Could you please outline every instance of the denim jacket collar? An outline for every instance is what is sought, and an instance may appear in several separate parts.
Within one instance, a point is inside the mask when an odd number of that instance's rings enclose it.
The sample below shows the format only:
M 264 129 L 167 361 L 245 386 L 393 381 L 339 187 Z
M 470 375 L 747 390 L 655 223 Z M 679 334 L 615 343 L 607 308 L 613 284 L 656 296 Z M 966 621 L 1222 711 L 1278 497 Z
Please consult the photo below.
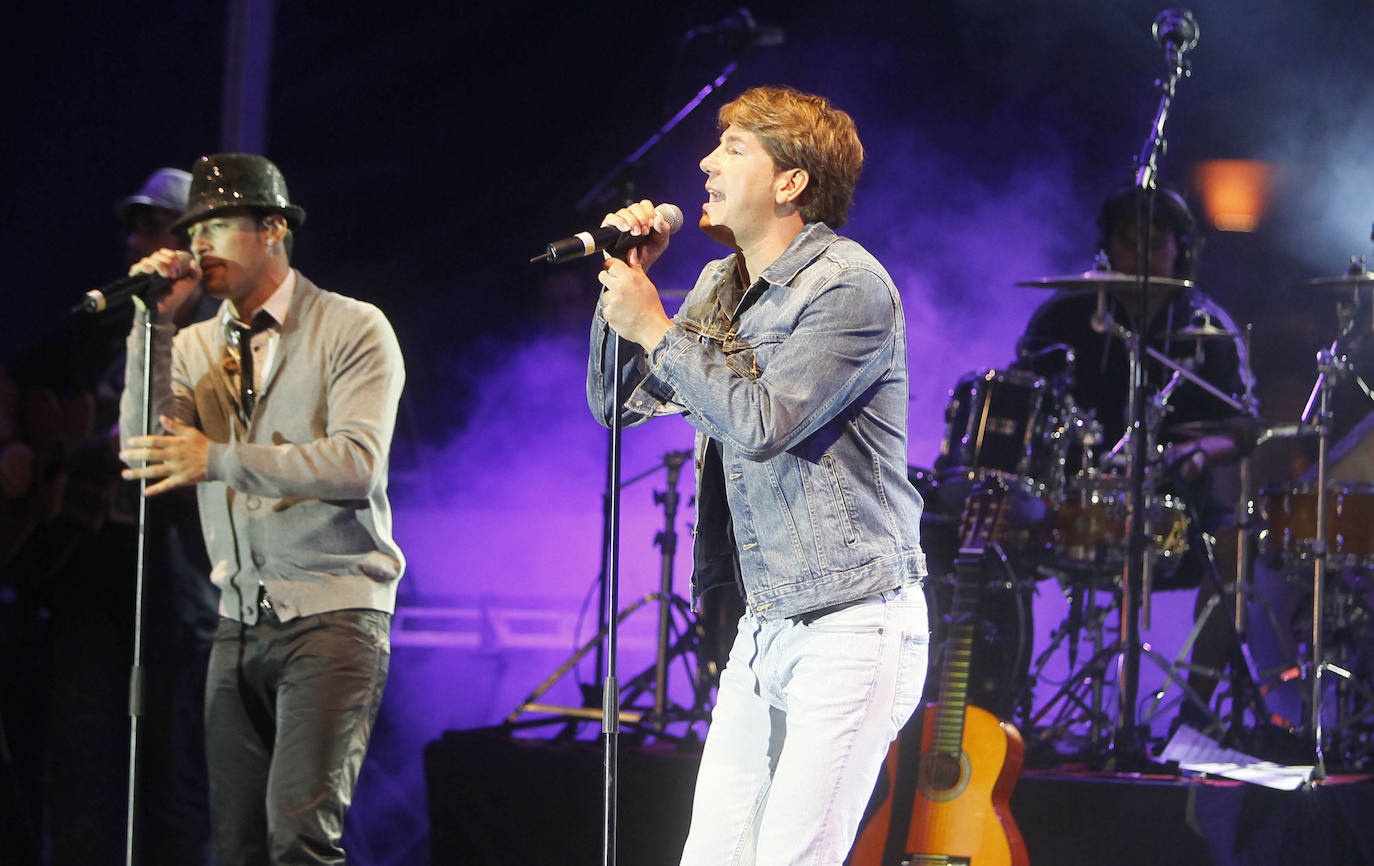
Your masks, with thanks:
M 815 260 L 836 241 L 837 235 L 828 225 L 822 222 L 807 223 L 794 238 L 784 252 L 760 274 L 754 285 L 758 286 L 758 280 L 764 280 L 773 285 L 785 285 L 793 281 L 800 271 Z
M 822 255 L 839 237 L 825 222 L 807 223 L 780 256 L 763 271 L 745 291 L 737 305 L 727 305 L 723 299 L 737 278 L 739 252 L 734 252 L 709 266 L 715 271 L 711 276 L 712 288 L 708 295 L 681 315 L 678 322 L 689 330 L 720 342 L 737 327 L 738 317 L 769 286 L 790 284 L 803 269 Z

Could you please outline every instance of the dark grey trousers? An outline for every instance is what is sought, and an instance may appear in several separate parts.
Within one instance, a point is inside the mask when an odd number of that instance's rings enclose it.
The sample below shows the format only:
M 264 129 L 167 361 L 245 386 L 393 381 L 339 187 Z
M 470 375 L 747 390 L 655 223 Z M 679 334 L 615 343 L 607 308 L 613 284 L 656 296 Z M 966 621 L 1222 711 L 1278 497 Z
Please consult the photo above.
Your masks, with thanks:
M 268 866 L 272 864 L 343 864 L 342 831 L 387 678 L 390 654 L 390 614 L 371 610 L 342 610 L 280 622 L 270 615 L 251 627 L 230 619 L 221 619 L 211 654 L 206 693 L 206 733 L 213 839 L 220 866 Z

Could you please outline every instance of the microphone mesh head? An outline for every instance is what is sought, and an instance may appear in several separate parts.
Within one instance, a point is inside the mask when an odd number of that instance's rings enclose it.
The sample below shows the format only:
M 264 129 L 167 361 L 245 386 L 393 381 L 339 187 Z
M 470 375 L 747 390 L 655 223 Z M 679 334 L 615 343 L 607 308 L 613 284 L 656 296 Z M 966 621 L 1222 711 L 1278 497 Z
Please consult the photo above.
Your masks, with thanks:
M 684 219 L 683 213 L 676 205 L 668 203 L 661 203 L 656 208 L 656 213 L 664 219 L 668 224 L 668 234 L 671 235 L 676 233 L 682 226 Z

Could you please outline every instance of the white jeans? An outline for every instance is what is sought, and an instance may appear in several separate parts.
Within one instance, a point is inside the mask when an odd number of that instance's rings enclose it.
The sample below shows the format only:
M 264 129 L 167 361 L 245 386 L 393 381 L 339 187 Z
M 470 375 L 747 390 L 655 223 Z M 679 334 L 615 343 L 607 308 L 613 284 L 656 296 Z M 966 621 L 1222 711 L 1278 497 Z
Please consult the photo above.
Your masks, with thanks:
M 841 864 L 848 854 L 889 745 L 918 704 L 926 675 L 929 637 L 926 602 L 919 585 L 882 594 L 807 622 L 804 617 L 765 622 L 747 613 L 743 616 L 720 685 L 696 785 L 691 826 L 681 862 L 685 866 L 797 866 L 801 864 Z

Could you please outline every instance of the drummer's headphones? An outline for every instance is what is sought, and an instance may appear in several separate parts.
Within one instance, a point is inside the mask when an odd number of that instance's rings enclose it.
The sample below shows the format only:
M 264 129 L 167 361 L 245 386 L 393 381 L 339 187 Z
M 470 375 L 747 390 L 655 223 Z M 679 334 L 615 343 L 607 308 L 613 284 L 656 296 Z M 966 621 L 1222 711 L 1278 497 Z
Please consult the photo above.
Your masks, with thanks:
M 1155 223 L 1166 227 L 1175 235 L 1177 248 L 1172 277 L 1191 279 L 1196 265 L 1196 252 L 1200 244 L 1196 219 L 1182 195 L 1170 188 L 1159 186 L 1156 191 L 1154 218 Z M 1108 250 L 1111 237 L 1121 223 L 1136 220 L 1138 188 L 1132 185 L 1118 188 L 1105 199 L 1097 219 L 1098 234 L 1097 249 Z

